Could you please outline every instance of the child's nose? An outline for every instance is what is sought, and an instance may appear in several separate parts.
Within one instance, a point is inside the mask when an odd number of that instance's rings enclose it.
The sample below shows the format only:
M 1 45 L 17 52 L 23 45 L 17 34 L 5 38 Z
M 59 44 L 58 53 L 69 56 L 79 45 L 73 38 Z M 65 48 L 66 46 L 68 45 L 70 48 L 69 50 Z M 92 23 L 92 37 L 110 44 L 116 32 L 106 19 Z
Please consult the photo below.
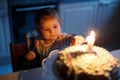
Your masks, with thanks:
M 53 33 L 55 31 L 52 29 L 50 29 L 50 33 Z

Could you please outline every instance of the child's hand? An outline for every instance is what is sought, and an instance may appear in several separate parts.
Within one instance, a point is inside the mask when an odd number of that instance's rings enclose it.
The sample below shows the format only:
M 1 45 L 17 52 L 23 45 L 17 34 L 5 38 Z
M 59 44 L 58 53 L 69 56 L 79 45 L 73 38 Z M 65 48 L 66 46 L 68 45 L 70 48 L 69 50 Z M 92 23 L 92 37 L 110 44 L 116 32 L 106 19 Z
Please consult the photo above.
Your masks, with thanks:
M 84 41 L 85 43 L 85 40 L 82 36 L 76 35 L 78 36 L 75 36 L 71 42 L 70 46 L 81 45 Z
M 24 57 L 28 60 L 32 60 L 35 59 L 36 56 L 34 52 L 32 51 L 31 51 Z

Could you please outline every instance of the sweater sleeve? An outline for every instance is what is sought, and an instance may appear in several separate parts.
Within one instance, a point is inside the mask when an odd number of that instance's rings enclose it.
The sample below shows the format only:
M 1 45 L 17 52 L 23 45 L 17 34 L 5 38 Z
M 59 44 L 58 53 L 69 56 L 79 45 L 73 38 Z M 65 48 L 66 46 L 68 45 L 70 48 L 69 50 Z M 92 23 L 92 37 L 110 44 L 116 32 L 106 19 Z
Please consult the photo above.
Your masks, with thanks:
M 26 40 L 28 51 L 30 51 L 34 48 L 35 44 L 35 39 L 39 34 L 35 31 L 31 31 L 27 33 L 26 36 Z

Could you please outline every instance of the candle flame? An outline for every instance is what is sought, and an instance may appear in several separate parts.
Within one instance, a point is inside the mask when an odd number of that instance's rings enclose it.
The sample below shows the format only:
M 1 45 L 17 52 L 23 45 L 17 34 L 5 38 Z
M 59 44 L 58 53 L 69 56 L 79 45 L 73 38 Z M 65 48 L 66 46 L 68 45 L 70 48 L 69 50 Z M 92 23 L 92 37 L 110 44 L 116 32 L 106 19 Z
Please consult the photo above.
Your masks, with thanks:
M 95 35 L 94 31 L 91 31 L 90 35 L 86 37 L 86 41 L 91 45 L 94 45 L 95 39 Z

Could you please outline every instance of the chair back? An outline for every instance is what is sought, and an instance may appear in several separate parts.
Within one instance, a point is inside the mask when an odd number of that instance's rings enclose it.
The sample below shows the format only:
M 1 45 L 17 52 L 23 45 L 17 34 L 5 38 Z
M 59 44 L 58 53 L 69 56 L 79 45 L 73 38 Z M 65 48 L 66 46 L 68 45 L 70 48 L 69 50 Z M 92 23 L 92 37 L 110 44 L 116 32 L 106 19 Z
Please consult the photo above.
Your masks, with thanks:
M 22 43 L 18 44 L 11 43 L 10 46 L 11 52 L 12 62 L 12 66 L 13 72 L 14 72 L 18 71 L 22 69 L 21 67 L 22 63 L 22 59 L 27 52 L 27 48 L 26 43 Z

